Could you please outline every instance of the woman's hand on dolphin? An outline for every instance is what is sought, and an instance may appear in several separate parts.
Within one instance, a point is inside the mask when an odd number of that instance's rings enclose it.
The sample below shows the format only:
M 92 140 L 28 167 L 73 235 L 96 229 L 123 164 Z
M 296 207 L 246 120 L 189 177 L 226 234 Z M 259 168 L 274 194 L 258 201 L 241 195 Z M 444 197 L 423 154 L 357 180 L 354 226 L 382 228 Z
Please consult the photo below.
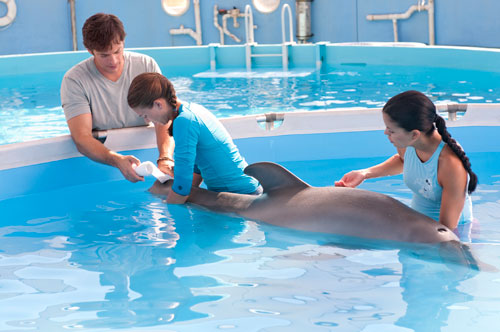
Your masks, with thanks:
M 335 186 L 338 187 L 349 187 L 353 188 L 358 186 L 359 185 L 365 180 L 366 176 L 364 171 L 362 170 L 356 170 L 345 174 L 339 181 L 335 181 Z
M 115 159 L 114 165 L 119 169 L 125 178 L 129 181 L 134 183 L 140 181 L 144 181 L 144 177 L 137 175 L 137 174 L 132 166 L 133 164 L 138 165 L 140 164 L 140 160 L 133 156 L 129 155 L 117 155 Z

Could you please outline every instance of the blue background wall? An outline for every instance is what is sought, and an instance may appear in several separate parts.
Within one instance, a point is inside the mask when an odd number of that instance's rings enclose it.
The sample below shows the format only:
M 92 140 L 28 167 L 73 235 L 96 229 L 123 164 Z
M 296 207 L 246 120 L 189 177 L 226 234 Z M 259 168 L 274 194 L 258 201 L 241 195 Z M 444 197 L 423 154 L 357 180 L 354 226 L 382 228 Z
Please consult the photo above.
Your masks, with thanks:
M 113 13 L 123 21 L 128 35 L 126 41 L 126 47 L 154 47 L 195 45 L 194 39 L 187 36 L 170 36 L 169 30 L 183 25 L 188 28 L 194 28 L 194 7 L 192 3 L 187 13 L 179 17 L 168 16 L 161 8 L 161 0 L 76 0 L 76 16 L 78 36 L 78 49 L 84 50 L 81 40 L 81 28 L 86 18 L 97 12 Z M 366 14 L 403 13 L 411 6 L 416 4 L 418 0 L 313 0 L 312 5 L 312 30 L 314 35 L 310 42 L 328 41 L 335 42 L 376 41 L 393 41 L 392 21 L 371 22 L 366 20 Z M 17 7 L 17 17 L 11 26 L 0 30 L 0 55 L 12 54 L 67 51 L 72 50 L 70 11 L 69 3 L 65 0 L 15 0 Z M 485 47 L 500 47 L 500 21 L 497 16 L 500 11 L 500 1 L 490 0 L 436 0 L 436 43 L 442 45 L 480 46 Z M 219 42 L 219 33 L 213 24 L 213 7 L 216 3 L 220 9 L 228 9 L 234 6 L 243 11 L 245 6 L 251 0 L 200 0 L 203 37 L 203 44 Z M 259 13 L 253 6 L 254 22 L 259 28 L 255 31 L 255 40 L 261 44 L 281 42 L 281 9 L 269 14 Z M 428 43 L 427 12 L 413 14 L 410 19 L 399 22 L 399 35 L 400 41 Z M 240 27 L 236 29 L 232 25 L 232 20 L 228 20 L 228 29 L 244 41 L 244 19 L 239 18 Z M 295 0 L 282 0 L 280 4 L 289 3 L 295 16 Z M 6 14 L 6 5 L 0 2 L 0 18 Z M 226 36 L 226 44 L 236 44 L 233 40 Z

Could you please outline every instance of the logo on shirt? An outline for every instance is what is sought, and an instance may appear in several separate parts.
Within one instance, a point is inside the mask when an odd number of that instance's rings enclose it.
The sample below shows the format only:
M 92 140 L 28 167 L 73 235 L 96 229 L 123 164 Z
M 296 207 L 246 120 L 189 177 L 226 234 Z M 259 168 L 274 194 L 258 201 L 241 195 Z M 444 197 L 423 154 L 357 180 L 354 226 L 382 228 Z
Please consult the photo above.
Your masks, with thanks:
M 417 179 L 416 178 L 415 183 L 420 189 L 418 191 L 420 195 L 428 199 L 432 199 L 434 190 L 432 183 L 430 179 Z

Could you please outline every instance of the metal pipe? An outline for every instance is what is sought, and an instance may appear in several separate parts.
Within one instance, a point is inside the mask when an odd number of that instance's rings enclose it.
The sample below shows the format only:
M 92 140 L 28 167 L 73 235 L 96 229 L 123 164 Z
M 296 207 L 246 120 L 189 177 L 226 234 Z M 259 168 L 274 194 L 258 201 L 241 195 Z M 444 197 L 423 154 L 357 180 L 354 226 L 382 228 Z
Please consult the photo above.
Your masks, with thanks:
M 222 17 L 223 24 L 222 28 L 224 33 L 234 40 L 238 43 L 242 41 L 236 36 L 230 32 L 227 28 L 227 19 L 233 17 L 234 19 L 234 16 L 235 15 L 227 13 L 229 14 L 224 14 Z M 244 16 L 244 14 L 241 14 L 241 16 Z
M 201 24 L 200 5 L 200 0 L 193 0 L 194 7 L 195 13 L 195 19 L 196 37 L 197 45 L 202 45 L 202 35 Z
M 427 6 L 428 15 L 429 37 L 429 44 L 431 45 L 435 45 L 435 19 L 434 4 L 434 0 L 429 0 L 429 4 Z
M 428 12 L 428 18 L 429 40 L 429 45 L 435 45 L 435 37 L 434 14 L 434 0 L 429 0 L 429 4 L 423 6 L 424 0 L 421 5 L 420 1 L 417 5 L 412 5 L 406 12 L 398 14 L 388 14 L 368 15 L 366 16 L 367 20 L 373 21 L 376 20 L 393 20 L 394 37 L 394 41 L 398 42 L 397 20 L 408 19 L 414 12 L 418 11 L 427 10 Z
M 240 10 L 235 7 L 229 10 L 219 10 L 215 4 L 214 9 L 214 26 L 219 30 L 220 34 L 221 45 L 224 45 L 224 34 L 227 35 L 238 43 L 242 41 L 235 35 L 231 33 L 228 29 L 227 24 L 227 20 L 232 17 L 233 21 L 233 25 L 235 28 L 239 28 L 238 18 L 242 17 L 246 18 L 248 14 L 247 12 L 241 14 Z M 221 27 L 218 22 L 218 15 L 222 15 L 222 20 L 223 22 Z
M 311 31 L 311 2 L 314 0 L 296 0 L 296 14 L 297 28 L 297 32 L 296 36 L 299 43 L 306 43 L 308 39 L 312 37 L 313 35 Z
M 367 20 L 392 20 L 397 19 L 395 20 L 404 19 L 408 19 L 415 11 L 419 11 L 424 7 L 416 5 L 412 5 L 405 13 L 397 14 L 385 14 L 371 15 L 367 15 Z
M 394 38 L 394 42 L 398 42 L 398 31 L 397 20 L 395 19 L 392 20 L 393 24 L 393 30 Z
M 195 23 L 196 31 L 194 31 L 190 28 L 186 28 L 182 25 L 180 25 L 180 28 L 176 29 L 170 29 L 170 31 L 169 31 L 171 35 L 183 35 L 185 34 L 190 36 L 194 39 L 195 39 L 197 45 L 202 45 L 201 19 L 200 12 L 200 1 L 198 0 L 193 0 L 194 5 L 195 17 Z
M 182 25 L 180 25 L 180 27 L 176 29 L 172 29 L 170 30 L 170 34 L 175 35 L 188 35 L 194 39 L 196 41 L 197 45 L 202 45 L 198 41 L 199 38 L 197 33 L 190 28 L 186 28 Z
M 217 5 L 214 5 L 214 13 L 213 11 L 214 19 L 214 26 L 219 30 L 220 40 L 220 44 L 223 45 L 224 45 L 224 32 L 222 28 L 219 24 L 218 21 L 218 17 L 219 13 Z
M 70 5 L 70 13 L 71 23 L 72 39 L 73 51 L 77 51 L 78 49 L 77 41 L 76 22 L 76 15 L 75 4 L 75 0 L 68 0 L 68 1 Z

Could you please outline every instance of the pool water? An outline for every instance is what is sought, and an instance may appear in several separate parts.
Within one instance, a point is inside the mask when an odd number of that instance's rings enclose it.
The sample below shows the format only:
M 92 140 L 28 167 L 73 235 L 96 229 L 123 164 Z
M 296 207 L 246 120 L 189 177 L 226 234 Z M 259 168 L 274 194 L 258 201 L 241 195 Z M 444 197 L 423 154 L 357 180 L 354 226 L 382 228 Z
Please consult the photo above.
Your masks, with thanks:
M 0 210 L 3 216 L 0 231 L 0 330 L 17 331 L 25 330 L 58 331 L 76 330 L 101 331 L 120 329 L 138 331 L 377 331 L 495 331 L 500 313 L 500 257 L 498 249 L 500 242 L 500 174 L 490 166 L 500 161 L 500 153 L 470 153 L 474 171 L 479 175 L 480 184 L 473 198 L 476 223 L 471 233 L 469 246 L 474 257 L 481 265 L 481 271 L 466 264 L 456 264 L 424 254 L 438 252 L 434 246 L 403 247 L 382 245 L 368 241 L 355 242 L 339 237 L 294 231 L 232 216 L 217 214 L 191 206 L 168 206 L 146 191 L 153 181 L 133 185 L 125 180 L 78 186 L 0 201 Z M 284 166 L 312 185 L 319 186 L 329 185 L 351 169 L 369 166 L 383 159 L 355 159 L 283 162 Z M 387 193 L 407 203 L 411 195 L 399 176 L 364 182 L 363 188 Z
M 169 76 L 167 68 L 163 68 L 163 73 L 173 81 L 179 98 L 202 104 L 221 118 L 242 115 L 276 112 L 310 111 L 344 107 L 382 107 L 390 97 L 402 91 L 412 89 L 424 92 L 436 103 L 456 102 L 461 103 L 498 103 L 500 99 L 500 73 L 438 68 L 403 66 L 378 66 L 358 64 L 347 64 L 334 67 L 328 67 L 319 72 L 312 71 L 305 75 L 303 70 L 293 70 L 284 77 L 282 72 L 260 70 L 259 75 L 250 75 L 245 71 L 239 72 L 232 70 L 230 77 L 220 73 L 202 72 L 198 74 L 185 76 Z M 33 75 L 6 76 L 0 77 L 0 144 L 7 144 L 63 135 L 69 133 L 60 103 L 60 84 L 64 73 L 46 73 Z

